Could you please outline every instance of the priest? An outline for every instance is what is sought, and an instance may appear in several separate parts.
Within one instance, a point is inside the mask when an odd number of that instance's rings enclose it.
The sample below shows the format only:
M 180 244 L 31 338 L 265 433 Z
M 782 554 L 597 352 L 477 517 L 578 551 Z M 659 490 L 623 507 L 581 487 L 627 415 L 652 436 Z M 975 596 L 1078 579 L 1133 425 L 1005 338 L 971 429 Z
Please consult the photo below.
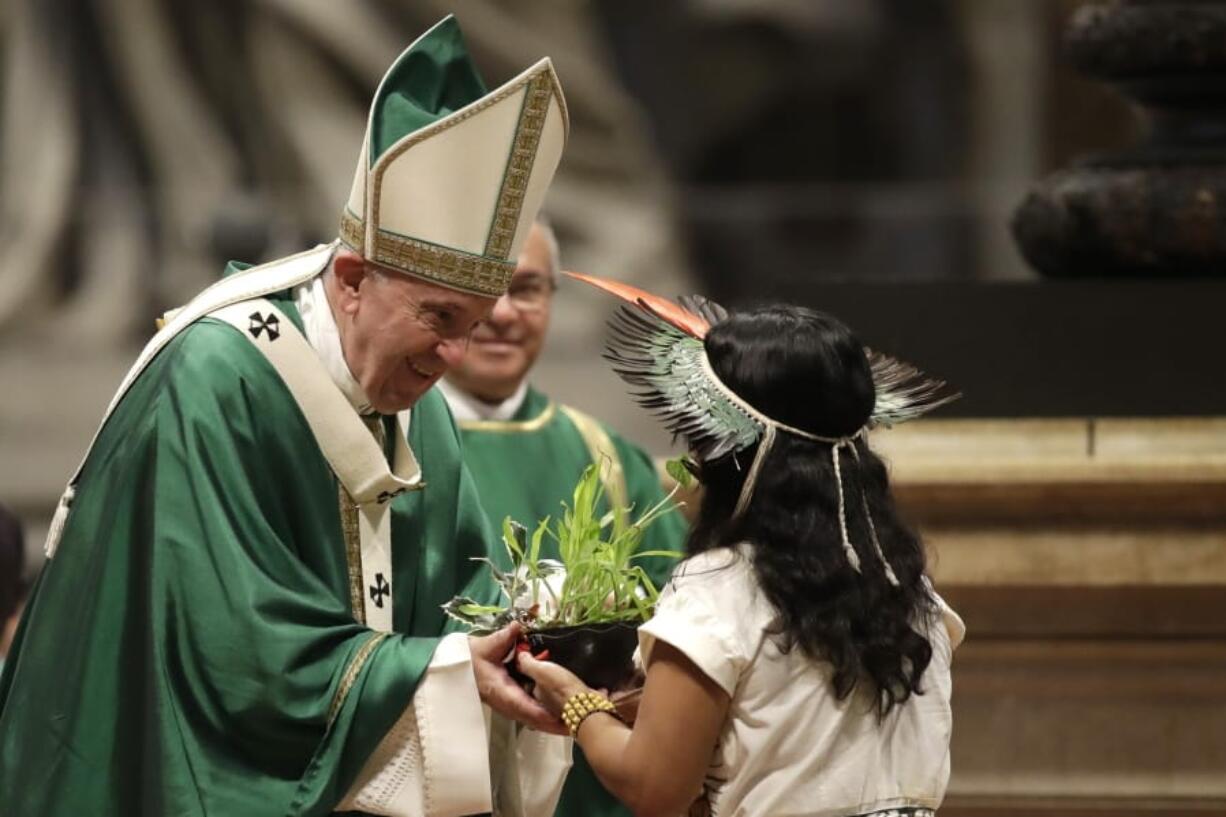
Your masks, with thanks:
M 643 512 L 666 496 L 650 456 L 604 423 L 575 408 L 555 401 L 529 384 L 529 374 L 543 348 L 560 267 L 558 243 L 549 224 L 539 219 L 532 227 L 520 251 L 508 291 L 498 299 L 488 317 L 476 327 L 462 362 L 450 368 L 439 385 L 455 416 L 464 442 L 463 457 L 472 472 L 490 521 L 498 527 L 507 515 L 531 529 L 545 516 L 557 518 L 584 469 L 597 462 L 604 489 L 602 514 L 613 504 Z M 565 782 L 555 817 L 629 817 L 630 812 L 605 790 L 577 749 L 574 765 Z M 681 550 L 684 544 L 685 522 L 676 509 L 659 518 L 646 532 L 639 549 L 655 551 Z M 667 581 L 674 563 L 671 558 L 644 557 L 640 562 L 658 586 Z M 542 556 L 558 559 L 557 545 L 545 537 Z
M 449 632 L 440 605 L 458 593 L 487 597 L 493 592 L 471 559 L 492 553 L 494 544 L 446 406 L 431 386 L 460 359 L 469 331 L 507 289 L 516 259 L 560 158 L 568 127 L 564 98 L 548 58 L 490 92 L 471 62 L 456 22 L 448 17 L 416 41 L 394 62 L 376 91 L 338 241 L 257 267 L 231 266 L 224 278 L 167 318 L 120 386 L 95 439 L 60 500 L 47 540 L 48 561 L 37 581 L 0 681 L 0 787 L 7 812 L 33 817 L 67 815 L 324 815 L 339 811 L 389 815 L 464 815 L 491 810 L 491 777 L 486 734 L 488 709 L 548 732 L 559 726 L 509 678 L 501 662 L 518 634 L 512 628 L 482 639 Z

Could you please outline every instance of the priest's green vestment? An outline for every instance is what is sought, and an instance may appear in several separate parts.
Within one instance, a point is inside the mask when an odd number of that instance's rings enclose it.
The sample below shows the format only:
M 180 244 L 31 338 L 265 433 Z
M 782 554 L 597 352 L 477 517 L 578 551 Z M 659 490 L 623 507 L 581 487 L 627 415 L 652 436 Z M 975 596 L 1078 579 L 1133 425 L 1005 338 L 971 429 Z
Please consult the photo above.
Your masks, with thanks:
M 0 811 L 25 817 L 104 815 L 263 817 L 328 814 L 340 801 L 377 744 L 404 711 L 448 623 L 439 606 L 459 592 L 492 599 L 493 589 L 469 557 L 484 556 L 491 537 L 471 479 L 462 464 L 458 433 L 441 396 L 432 390 L 412 410 L 408 438 L 428 487 L 392 499 L 393 633 L 382 635 L 354 621 L 337 483 L 295 401 L 262 353 L 230 325 L 204 318 L 181 332 L 154 358 L 113 412 L 88 457 L 58 550 L 38 578 L 0 684 Z M 295 323 L 301 322 L 287 292 L 271 299 Z
M 606 487 L 601 514 L 608 509 L 609 494 L 625 490 L 625 501 L 641 513 L 666 496 L 650 456 L 607 426 L 575 410 L 559 406 L 542 393 L 529 387 L 523 402 L 510 421 L 460 420 L 464 459 L 474 477 L 482 503 L 494 525 L 500 526 L 506 515 L 530 528 L 544 516 L 558 517 L 563 499 L 569 503 L 574 486 L 583 470 L 594 461 L 592 446 L 602 450 L 611 446 L 616 455 L 611 476 L 605 480 Z M 559 817 L 623 817 L 630 813 L 603 788 L 576 745 L 574 765 L 569 773 L 555 814 Z M 680 513 L 674 510 L 660 518 L 646 531 L 641 550 L 683 550 L 686 525 Z M 669 579 L 674 562 L 666 558 L 646 557 L 641 562 L 659 588 Z M 542 549 L 545 557 L 559 559 L 556 544 L 546 537 Z

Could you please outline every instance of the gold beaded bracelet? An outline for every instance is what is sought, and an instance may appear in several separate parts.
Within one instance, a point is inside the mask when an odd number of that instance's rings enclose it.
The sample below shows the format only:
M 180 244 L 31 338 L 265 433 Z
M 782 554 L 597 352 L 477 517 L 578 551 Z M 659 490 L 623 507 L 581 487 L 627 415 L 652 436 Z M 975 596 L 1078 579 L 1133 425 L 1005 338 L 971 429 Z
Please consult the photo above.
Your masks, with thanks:
M 597 712 L 607 712 L 620 719 L 613 702 L 606 696 L 593 692 L 580 692 L 569 697 L 564 704 L 561 715 L 572 736 L 577 735 L 578 730 L 583 721 L 590 715 Z

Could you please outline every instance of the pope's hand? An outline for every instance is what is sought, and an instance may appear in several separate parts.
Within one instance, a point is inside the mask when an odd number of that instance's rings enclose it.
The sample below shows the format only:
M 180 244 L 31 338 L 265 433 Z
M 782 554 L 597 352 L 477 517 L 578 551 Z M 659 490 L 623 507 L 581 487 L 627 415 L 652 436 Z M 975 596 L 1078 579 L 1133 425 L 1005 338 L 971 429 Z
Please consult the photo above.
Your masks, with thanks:
M 534 694 L 550 713 L 559 715 L 567 699 L 578 693 L 592 691 L 575 675 L 560 665 L 547 661 L 538 660 L 526 651 L 517 655 L 518 668 L 535 682 Z
M 522 632 L 519 623 L 514 623 L 488 636 L 469 636 L 469 642 L 472 666 L 480 699 L 493 710 L 509 718 L 541 731 L 562 735 L 568 734 L 566 727 L 559 719 L 548 711 L 511 678 L 503 662 L 513 649 Z

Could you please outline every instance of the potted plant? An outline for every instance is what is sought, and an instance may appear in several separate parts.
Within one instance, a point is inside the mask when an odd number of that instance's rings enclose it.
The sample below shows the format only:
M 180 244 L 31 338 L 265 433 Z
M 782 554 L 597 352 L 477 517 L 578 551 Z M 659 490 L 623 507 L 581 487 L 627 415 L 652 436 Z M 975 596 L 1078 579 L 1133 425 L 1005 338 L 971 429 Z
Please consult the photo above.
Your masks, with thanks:
M 529 537 L 526 527 L 506 517 L 501 534 L 512 567 L 505 571 L 491 559 L 481 559 L 501 589 L 501 603 L 487 606 L 465 597 L 456 597 L 443 607 L 446 613 L 479 633 L 492 632 L 515 620 L 525 625 L 527 650 L 569 668 L 592 688 L 619 689 L 633 674 L 632 656 L 637 643 L 637 626 L 651 616 L 659 592 L 638 561 L 649 556 L 680 557 L 680 552 L 656 550 L 638 551 L 644 531 L 659 517 L 673 508 L 672 493 L 630 522 L 631 508 L 615 507 L 600 517 L 597 509 L 604 489 L 595 463 L 584 471 L 574 489 L 571 504 L 563 503 L 563 515 L 552 525 L 549 516 L 539 522 Z M 557 543 L 560 561 L 541 557 L 541 549 L 546 535 Z

